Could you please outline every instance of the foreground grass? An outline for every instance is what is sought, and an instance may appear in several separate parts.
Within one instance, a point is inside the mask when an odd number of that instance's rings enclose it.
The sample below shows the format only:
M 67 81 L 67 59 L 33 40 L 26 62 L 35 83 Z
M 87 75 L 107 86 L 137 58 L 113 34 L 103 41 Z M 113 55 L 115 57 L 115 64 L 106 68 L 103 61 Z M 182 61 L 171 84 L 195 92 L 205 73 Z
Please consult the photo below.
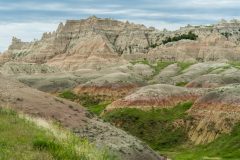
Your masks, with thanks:
M 0 109 L 0 159 L 60 159 L 69 160 L 74 159 L 89 160 L 98 159 L 102 160 L 113 159 L 114 155 L 109 154 L 106 148 L 101 151 L 96 149 L 94 145 L 90 145 L 88 140 L 81 139 L 77 137 L 73 134 L 65 130 L 59 129 L 48 129 L 40 126 L 30 119 L 22 117 L 16 113 L 11 110 L 7 110 L 2 107 Z
M 180 104 L 170 109 L 160 109 L 145 111 L 139 109 L 133 108 L 117 109 L 107 113 L 102 117 L 110 122 L 118 124 L 121 128 L 144 141 L 154 149 L 157 150 L 166 149 L 178 146 L 187 140 L 187 134 L 183 129 L 179 128 L 175 128 L 170 124 L 177 118 L 192 119 L 194 117 L 186 117 L 185 113 L 193 104 L 193 102 L 189 102 Z

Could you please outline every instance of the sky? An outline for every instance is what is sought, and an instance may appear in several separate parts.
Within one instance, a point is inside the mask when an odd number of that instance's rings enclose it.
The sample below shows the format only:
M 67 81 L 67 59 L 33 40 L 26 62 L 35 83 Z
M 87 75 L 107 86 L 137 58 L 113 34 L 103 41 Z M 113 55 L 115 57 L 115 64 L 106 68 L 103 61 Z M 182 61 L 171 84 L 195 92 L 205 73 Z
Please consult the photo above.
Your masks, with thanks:
M 107 0 L 33 0 L 0 0 L 0 52 L 3 52 L 7 50 L 12 41 L 13 36 L 18 38 L 25 42 L 31 42 L 34 38 L 41 39 L 43 32 L 51 32 L 56 30 L 60 22 L 65 23 L 67 19 L 72 20 L 86 19 L 87 18 L 94 15 L 101 18 L 113 18 L 125 22 L 127 19 L 130 23 L 143 24 L 147 27 L 152 26 L 160 30 L 165 28 L 169 30 L 176 30 L 189 24 L 194 25 L 208 25 L 218 23 L 223 19 L 229 21 L 234 18 L 240 20 L 240 13 L 239 9 L 240 5 L 240 1 L 234 0 L 123 0 L 119 1 Z

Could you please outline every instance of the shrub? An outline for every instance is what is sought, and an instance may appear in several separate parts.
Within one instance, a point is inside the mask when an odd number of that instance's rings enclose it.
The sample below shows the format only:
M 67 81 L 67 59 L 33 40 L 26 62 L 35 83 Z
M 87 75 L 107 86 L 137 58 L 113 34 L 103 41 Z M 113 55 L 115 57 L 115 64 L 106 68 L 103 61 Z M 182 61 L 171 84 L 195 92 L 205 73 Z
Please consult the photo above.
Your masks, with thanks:
M 189 83 L 187 82 L 178 82 L 174 85 L 179 86 L 184 86 Z
M 187 35 L 185 34 L 179 36 L 175 36 L 171 38 L 172 37 L 169 37 L 165 40 L 162 41 L 164 45 L 165 44 L 169 42 L 178 41 L 184 39 L 196 40 L 196 39 L 198 36 L 193 33 L 191 32 L 193 31 L 189 31 L 189 33 Z

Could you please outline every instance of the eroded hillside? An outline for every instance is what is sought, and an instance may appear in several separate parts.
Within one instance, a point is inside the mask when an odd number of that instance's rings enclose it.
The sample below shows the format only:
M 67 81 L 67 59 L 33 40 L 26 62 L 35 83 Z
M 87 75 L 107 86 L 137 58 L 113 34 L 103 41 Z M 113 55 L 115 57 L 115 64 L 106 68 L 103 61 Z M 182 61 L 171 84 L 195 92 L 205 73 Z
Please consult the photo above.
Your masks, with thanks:
M 229 23 L 223 20 L 218 24 L 214 24 L 210 26 L 193 26 L 189 25 L 176 31 L 158 30 L 152 27 L 147 28 L 143 25 L 138 25 L 128 22 L 124 23 L 113 19 L 101 19 L 94 16 L 84 20 L 67 20 L 64 26 L 62 22 L 54 33 L 44 33 L 42 39 L 31 42 L 24 42 L 14 37 L 12 43 L 7 51 L 0 55 L 1 70 L 0 81 L 1 86 L 0 91 L 2 99 L 0 105 L 5 105 L 9 100 L 14 108 L 22 110 L 27 114 L 60 122 L 63 126 L 72 130 L 75 134 L 84 138 L 89 137 L 99 149 L 104 146 L 112 146 L 111 151 L 119 153 L 123 159 L 164 159 L 156 151 L 178 158 L 185 155 L 191 155 L 185 159 L 195 158 L 197 154 L 196 146 L 200 151 L 200 157 L 211 155 L 211 149 L 222 141 L 222 145 L 230 146 L 226 140 L 235 145 L 229 154 L 225 153 L 226 148 L 222 147 L 211 156 L 215 156 L 236 158 L 240 149 L 235 141 L 239 139 L 240 135 L 237 131 L 239 127 L 240 79 L 239 44 L 240 22 L 234 19 Z M 207 152 L 200 146 L 210 144 L 206 147 Z M 173 150 L 179 151 L 178 155 L 172 154 Z M 191 150 L 196 155 L 192 155 L 185 150 Z M 148 145 L 141 143 L 145 141 Z

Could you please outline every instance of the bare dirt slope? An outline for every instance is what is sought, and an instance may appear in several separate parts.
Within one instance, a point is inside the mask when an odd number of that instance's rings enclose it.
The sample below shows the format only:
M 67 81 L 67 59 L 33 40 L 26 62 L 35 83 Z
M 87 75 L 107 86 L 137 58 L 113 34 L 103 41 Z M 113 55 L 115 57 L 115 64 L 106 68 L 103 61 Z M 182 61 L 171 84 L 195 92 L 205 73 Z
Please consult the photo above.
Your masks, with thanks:
M 38 91 L 10 78 L 0 75 L 0 106 L 7 106 L 7 101 L 12 108 L 22 111 L 26 114 L 33 116 L 40 117 L 49 120 L 56 121 L 58 120 L 64 126 L 71 129 L 81 137 L 89 137 L 96 145 L 100 149 L 104 146 L 110 147 L 110 150 L 117 153 L 121 155 L 122 159 L 131 160 L 145 160 L 156 159 L 160 160 L 164 159 L 160 155 L 136 138 L 102 120 L 97 118 L 94 114 L 90 112 L 78 104 L 67 100 L 55 97 L 49 94 Z

